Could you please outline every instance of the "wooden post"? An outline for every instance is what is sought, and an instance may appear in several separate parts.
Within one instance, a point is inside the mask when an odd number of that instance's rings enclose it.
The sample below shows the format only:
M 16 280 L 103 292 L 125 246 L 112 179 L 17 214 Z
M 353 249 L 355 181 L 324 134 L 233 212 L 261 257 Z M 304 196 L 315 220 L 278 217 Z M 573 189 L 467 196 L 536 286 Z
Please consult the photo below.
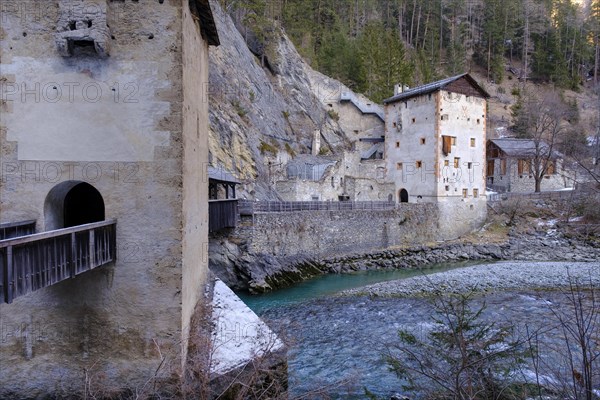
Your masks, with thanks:
M 5 283 L 6 288 L 5 297 L 6 303 L 12 303 L 13 299 L 13 295 L 14 287 L 15 282 L 13 282 L 13 250 L 11 245 L 6 248 L 6 275 L 5 273 L 6 279 L 6 285 Z
M 88 269 L 92 269 L 96 267 L 95 246 L 95 231 L 94 229 L 90 229 L 89 234 L 89 264 Z
M 76 273 L 77 253 L 76 238 L 76 234 L 71 232 L 70 236 L 71 246 L 71 252 L 70 267 L 69 269 L 71 278 L 75 277 Z

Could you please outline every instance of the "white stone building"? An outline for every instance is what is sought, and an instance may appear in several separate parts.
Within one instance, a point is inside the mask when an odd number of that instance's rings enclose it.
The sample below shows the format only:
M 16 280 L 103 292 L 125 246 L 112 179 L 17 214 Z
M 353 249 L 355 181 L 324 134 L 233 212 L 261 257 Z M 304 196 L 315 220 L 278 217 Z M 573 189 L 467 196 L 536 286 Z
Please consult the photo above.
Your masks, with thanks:
M 550 191 L 573 187 L 574 181 L 572 173 L 565 168 L 563 156 L 558 152 L 554 150 L 544 141 L 537 142 L 532 139 L 506 138 L 488 140 L 486 153 L 487 157 L 487 187 L 495 191 L 504 192 L 535 192 L 535 180 L 534 175 L 537 171 L 545 170 L 540 186 L 541 191 Z
M 480 225 L 486 215 L 485 179 L 486 113 L 486 100 L 489 96 L 469 74 L 457 76 L 411 89 L 397 85 L 395 95 L 385 101 L 385 155 L 388 179 L 395 183 L 394 198 L 399 202 L 433 202 L 438 204 L 441 216 L 440 229 L 448 230 L 446 237 L 454 237 Z

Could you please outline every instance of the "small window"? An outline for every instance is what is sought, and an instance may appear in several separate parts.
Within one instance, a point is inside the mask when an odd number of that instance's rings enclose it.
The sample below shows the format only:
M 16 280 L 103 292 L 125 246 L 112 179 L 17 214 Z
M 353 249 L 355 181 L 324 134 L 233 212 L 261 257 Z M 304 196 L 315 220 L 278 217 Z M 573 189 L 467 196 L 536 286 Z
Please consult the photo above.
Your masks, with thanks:
M 396 165 L 396 169 L 398 170 L 402 170 L 403 168 L 403 163 L 397 163 Z
M 479 120 L 481 119 L 477 119 L 477 124 L 480 124 L 481 121 Z
M 396 149 L 397 148 L 400 148 L 400 143 L 398 140 L 395 144 Z
M 422 161 L 416 161 L 416 168 L 422 168 Z
M 393 122 L 393 127 L 396 128 L 397 127 L 397 123 L 395 122 Z
M 449 160 L 444 160 L 444 166 L 447 167 L 449 166 Z
M 472 162 L 469 162 L 467 163 L 468 169 L 472 169 Z
M 463 198 L 467 198 L 468 196 L 468 189 L 464 189 L 462 190 Z
M 456 157 L 454 159 L 454 168 L 459 168 L 460 164 L 460 158 Z
M 449 115 L 447 114 L 443 114 L 442 116 L 441 114 L 441 119 L 442 121 L 446 121 L 449 120 Z
M 476 145 L 476 139 L 474 138 L 470 138 L 470 145 L 471 147 L 475 147 Z
M 451 145 L 455 146 L 457 142 L 457 138 L 455 137 L 451 137 Z
M 359 130 L 354 130 L 354 133 L 357 134 L 359 133 Z
M 334 187 L 335 187 L 335 178 L 333 177 L 331 177 L 331 186 Z
M 416 118 L 412 118 L 412 123 L 416 123 Z
M 473 189 L 473 197 L 476 198 L 477 198 L 479 193 L 478 189 Z
M 421 145 L 425 145 L 426 143 L 426 138 L 420 138 L 420 143 Z
M 448 185 L 445 186 L 445 191 L 450 191 L 450 186 Z

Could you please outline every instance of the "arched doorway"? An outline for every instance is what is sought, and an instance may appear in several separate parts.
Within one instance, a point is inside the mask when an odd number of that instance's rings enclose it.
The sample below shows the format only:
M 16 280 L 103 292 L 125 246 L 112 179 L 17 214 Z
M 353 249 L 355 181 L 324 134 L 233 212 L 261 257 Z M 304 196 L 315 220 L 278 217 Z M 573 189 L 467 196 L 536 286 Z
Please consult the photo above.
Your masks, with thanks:
M 50 191 L 46 198 L 44 210 L 46 230 L 51 230 L 81 225 L 105 220 L 105 207 L 103 199 L 99 191 L 91 185 L 85 182 L 77 181 L 67 181 L 59 184 Z
M 399 192 L 399 199 L 401 203 L 408 203 L 409 201 L 409 197 L 408 193 L 405 189 L 401 189 Z

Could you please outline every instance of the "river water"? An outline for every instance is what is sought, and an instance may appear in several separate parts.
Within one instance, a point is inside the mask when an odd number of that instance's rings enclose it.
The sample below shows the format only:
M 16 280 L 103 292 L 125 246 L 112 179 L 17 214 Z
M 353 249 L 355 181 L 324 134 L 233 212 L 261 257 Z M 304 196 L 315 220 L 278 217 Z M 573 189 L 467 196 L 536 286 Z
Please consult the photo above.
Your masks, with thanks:
M 407 330 L 417 334 L 426 332 L 432 323 L 430 304 L 422 298 L 388 298 L 344 297 L 334 296 L 340 291 L 382 281 L 405 278 L 416 275 L 464 267 L 466 264 L 447 264 L 421 271 L 378 271 L 347 275 L 329 275 L 305 282 L 294 287 L 259 296 L 240 295 L 246 303 L 286 340 L 289 346 L 288 357 L 288 368 L 291 398 L 317 389 L 325 391 L 330 398 L 345 399 L 365 399 L 364 388 L 382 398 L 389 398 L 394 393 L 402 393 L 402 383 L 388 368 L 382 357 L 388 345 L 397 342 L 398 329 Z M 514 325 L 524 332 L 526 326 L 530 329 L 551 329 L 549 318 L 551 312 L 549 306 L 557 304 L 562 295 L 556 292 L 543 292 L 523 291 L 488 293 L 476 301 L 488 304 L 483 316 L 487 320 Z M 560 337 L 554 331 L 545 339 L 555 347 L 561 347 Z

